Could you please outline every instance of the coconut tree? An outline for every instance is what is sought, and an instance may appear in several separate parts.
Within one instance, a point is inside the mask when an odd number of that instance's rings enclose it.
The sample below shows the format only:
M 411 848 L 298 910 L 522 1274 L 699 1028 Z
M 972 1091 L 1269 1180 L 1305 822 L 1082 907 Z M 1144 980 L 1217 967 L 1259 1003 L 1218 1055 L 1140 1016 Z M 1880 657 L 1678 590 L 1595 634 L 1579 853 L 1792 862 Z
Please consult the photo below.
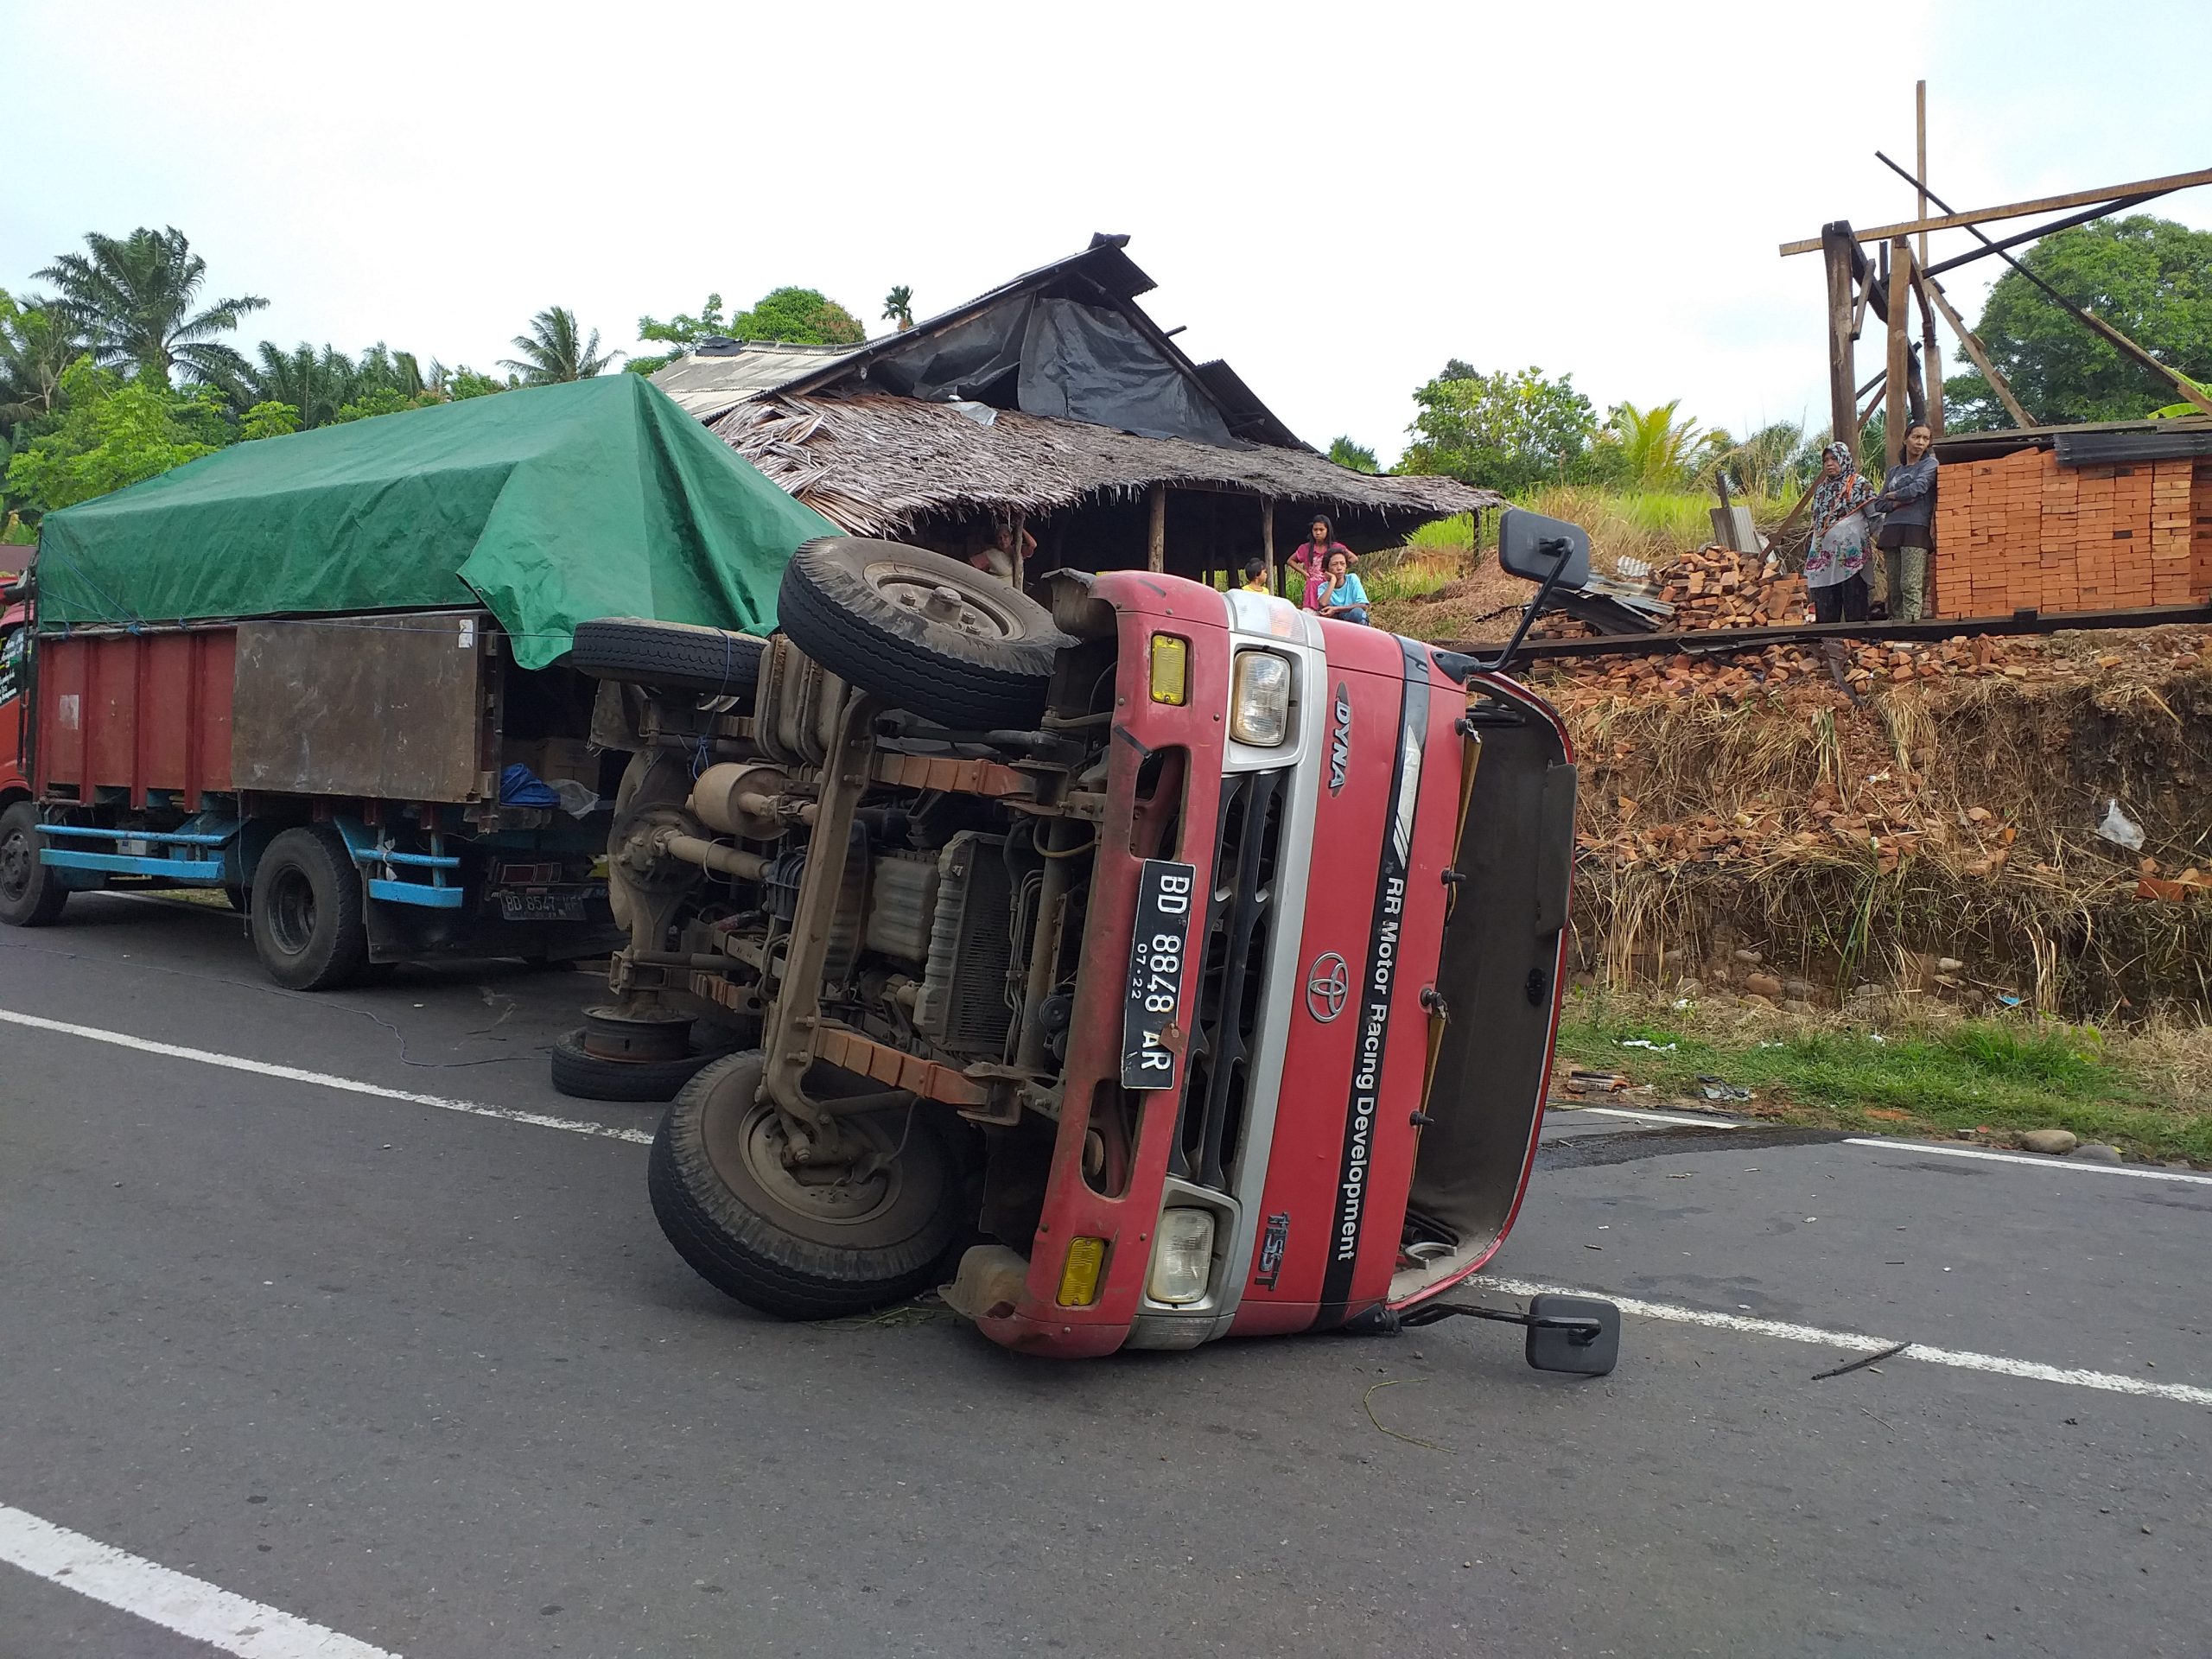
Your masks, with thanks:
M 244 358 L 215 338 L 238 327 L 241 315 L 266 307 L 266 299 L 251 295 L 223 299 L 196 309 L 206 274 L 205 259 L 192 252 L 185 235 L 172 227 L 159 231 L 142 226 L 123 239 L 88 232 L 86 253 L 64 253 L 35 276 L 58 289 L 54 303 L 86 340 L 102 366 L 127 366 L 165 381 L 180 366 L 189 379 L 226 386 L 246 371 Z
M 886 296 L 882 317 L 895 323 L 899 332 L 907 331 L 914 326 L 912 305 L 912 291 L 910 286 L 902 284 L 893 287 Z
M 357 396 L 359 372 L 350 357 L 327 345 L 319 351 L 305 341 L 288 352 L 266 340 L 260 343 L 255 364 L 243 373 L 232 398 L 241 410 L 264 403 L 284 404 L 297 410 L 302 429 L 334 423 L 340 410 Z
M 573 381 L 596 377 L 622 353 L 600 353 L 600 334 L 595 328 L 582 340 L 574 313 L 557 305 L 539 313 L 531 321 L 529 333 L 514 337 L 512 343 L 521 354 L 520 359 L 500 359 L 498 365 L 517 375 L 524 385 L 535 385 Z
M 1625 402 L 1612 409 L 1607 440 L 1618 445 L 1618 461 L 1626 481 L 1639 487 L 1662 489 L 1682 487 L 1704 472 L 1717 456 L 1734 446 L 1725 431 L 1702 429 L 1691 419 L 1677 417 L 1680 398 L 1647 410 Z

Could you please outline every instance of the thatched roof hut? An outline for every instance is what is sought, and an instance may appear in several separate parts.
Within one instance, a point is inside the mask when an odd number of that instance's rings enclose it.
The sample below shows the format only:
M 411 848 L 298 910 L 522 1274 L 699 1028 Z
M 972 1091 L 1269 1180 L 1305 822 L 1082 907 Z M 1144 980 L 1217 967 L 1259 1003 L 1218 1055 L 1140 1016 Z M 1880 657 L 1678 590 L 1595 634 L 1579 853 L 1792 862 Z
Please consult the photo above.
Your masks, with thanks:
M 1122 251 L 1127 237 L 1098 237 L 1082 252 L 1031 272 L 918 327 L 850 348 L 713 341 L 657 372 L 654 381 L 782 487 L 855 533 L 897 537 L 960 555 L 1035 540 L 1031 569 L 1151 565 L 1194 574 L 1234 569 L 1251 556 L 1274 556 L 1300 541 L 1313 514 L 1328 513 L 1338 537 L 1360 550 L 1395 543 L 1422 522 L 1502 505 L 1501 497 L 1440 477 L 1379 477 L 1340 467 L 1297 439 L 1224 362 L 1193 363 L 1134 302 L 1153 284 Z

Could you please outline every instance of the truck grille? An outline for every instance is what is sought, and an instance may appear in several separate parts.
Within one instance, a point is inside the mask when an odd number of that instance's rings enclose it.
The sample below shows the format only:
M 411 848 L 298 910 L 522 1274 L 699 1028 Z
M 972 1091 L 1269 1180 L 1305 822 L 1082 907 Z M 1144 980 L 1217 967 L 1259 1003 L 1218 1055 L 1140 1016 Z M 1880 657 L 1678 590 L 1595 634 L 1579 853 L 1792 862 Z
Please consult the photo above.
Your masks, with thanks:
M 1224 777 L 1214 870 L 1201 957 L 1197 1013 L 1171 1169 L 1182 1178 L 1217 1190 L 1232 1191 L 1242 1142 L 1268 950 L 1274 923 L 1274 903 L 1287 772 L 1242 772 Z

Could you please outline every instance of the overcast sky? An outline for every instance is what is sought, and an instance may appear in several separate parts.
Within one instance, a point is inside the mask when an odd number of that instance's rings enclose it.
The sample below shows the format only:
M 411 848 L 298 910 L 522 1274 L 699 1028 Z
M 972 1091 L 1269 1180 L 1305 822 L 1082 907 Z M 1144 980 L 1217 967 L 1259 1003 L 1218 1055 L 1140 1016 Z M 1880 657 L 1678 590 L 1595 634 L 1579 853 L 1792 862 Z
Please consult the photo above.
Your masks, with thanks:
M 1665 402 L 1739 433 L 1771 418 L 1826 420 L 1819 258 L 1775 250 L 1840 216 L 1862 226 L 1910 217 L 1911 191 L 1872 158 L 1878 147 L 1910 165 L 1914 79 L 1930 81 L 1930 182 L 1957 207 L 1976 207 L 2212 166 L 2212 3 L 2139 0 L 2107 10 L 2043 0 L 1896 7 L 1890 35 L 1848 7 L 1688 3 L 1008 6 L 488 3 L 251 4 L 0 0 L 0 60 L 10 65 L 9 138 L 0 160 L 0 285 L 14 290 L 86 232 L 174 224 L 208 260 L 210 294 L 268 296 L 238 340 L 391 346 L 487 371 L 534 311 L 558 302 L 627 349 L 639 314 L 695 310 L 710 289 L 737 307 L 783 283 L 819 287 L 879 330 L 882 295 L 906 283 L 924 317 L 1113 230 L 1160 286 L 1142 302 L 1199 359 L 1221 355 L 1309 442 L 1345 432 L 1390 458 L 1403 443 L 1412 390 L 1450 358 L 1567 373 L 1596 401 Z M 2155 211 L 2212 227 L 2212 188 L 2166 200 Z M 1993 273 L 1948 280 L 1970 318 Z

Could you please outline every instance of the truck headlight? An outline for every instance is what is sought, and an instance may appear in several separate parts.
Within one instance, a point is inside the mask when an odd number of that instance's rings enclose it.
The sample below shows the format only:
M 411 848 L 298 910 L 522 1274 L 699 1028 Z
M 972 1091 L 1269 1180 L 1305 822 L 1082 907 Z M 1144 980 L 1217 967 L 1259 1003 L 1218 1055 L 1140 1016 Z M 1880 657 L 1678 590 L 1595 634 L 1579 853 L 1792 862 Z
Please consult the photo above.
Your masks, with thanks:
M 1292 666 L 1287 659 L 1268 651 L 1249 650 L 1239 652 L 1236 661 L 1230 720 L 1230 734 L 1236 742 L 1255 747 L 1277 747 L 1284 742 L 1287 734 L 1287 715 L 1292 680 Z
M 1197 1208 L 1170 1208 L 1161 1212 L 1147 1280 L 1147 1294 L 1156 1301 L 1177 1306 L 1202 1300 L 1207 1288 L 1215 1232 L 1215 1218 L 1211 1211 Z

